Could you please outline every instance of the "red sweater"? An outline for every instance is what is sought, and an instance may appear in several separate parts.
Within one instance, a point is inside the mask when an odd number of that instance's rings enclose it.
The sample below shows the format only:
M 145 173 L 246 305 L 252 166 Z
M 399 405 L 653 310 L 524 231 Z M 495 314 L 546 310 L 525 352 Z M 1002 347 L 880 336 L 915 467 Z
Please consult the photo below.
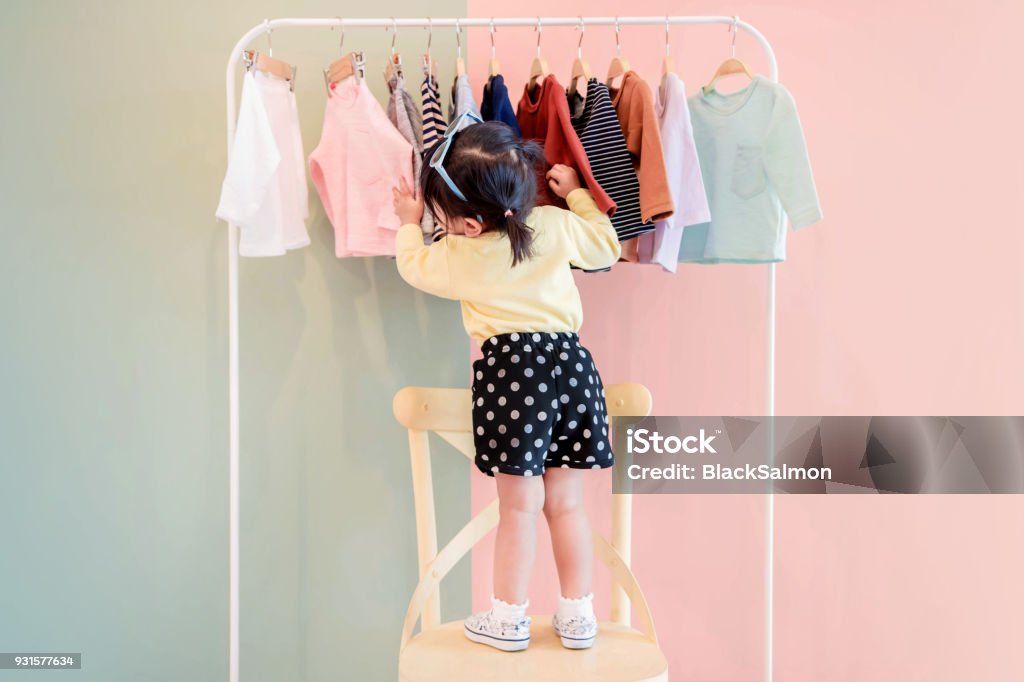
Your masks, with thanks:
M 592 194 L 599 208 L 611 217 L 617 205 L 600 186 L 593 177 L 590 165 L 582 145 L 572 125 L 565 90 L 551 73 L 545 78 L 539 82 L 531 96 L 528 83 L 524 88 L 524 93 L 517 106 L 516 117 L 524 139 L 534 139 L 543 145 L 546 163 L 545 172 L 555 163 L 570 166 L 576 170 L 582 183 Z M 550 191 L 546 178 L 541 174 L 538 179 L 538 194 L 537 205 L 553 204 L 567 209 L 566 202 Z

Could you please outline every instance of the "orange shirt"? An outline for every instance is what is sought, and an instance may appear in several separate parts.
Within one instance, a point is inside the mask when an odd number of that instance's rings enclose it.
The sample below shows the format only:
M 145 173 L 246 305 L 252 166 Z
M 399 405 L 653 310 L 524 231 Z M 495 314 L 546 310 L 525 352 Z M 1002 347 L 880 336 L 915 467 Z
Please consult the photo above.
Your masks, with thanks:
M 651 90 L 648 84 L 633 71 L 627 71 L 623 76 L 619 88 L 608 88 L 639 180 L 641 216 L 644 222 L 666 219 L 674 213 L 674 206 L 665 163 L 659 124 Z M 622 242 L 622 260 L 638 261 L 636 238 Z

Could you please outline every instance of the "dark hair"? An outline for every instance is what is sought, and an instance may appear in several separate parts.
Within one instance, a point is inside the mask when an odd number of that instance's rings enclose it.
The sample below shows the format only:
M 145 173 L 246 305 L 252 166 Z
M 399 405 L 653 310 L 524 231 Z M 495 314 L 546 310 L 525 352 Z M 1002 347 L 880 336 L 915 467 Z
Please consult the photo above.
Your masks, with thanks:
M 466 202 L 454 194 L 442 178 L 428 163 L 438 145 L 426 150 L 420 178 L 421 191 L 425 203 L 435 215 L 440 213 L 447 219 L 458 217 L 479 218 L 487 227 L 507 234 L 510 242 L 513 266 L 532 256 L 533 229 L 523 221 L 535 205 L 538 188 L 537 170 L 544 157 L 542 148 L 535 141 L 522 139 L 506 124 L 497 120 L 470 125 L 455 134 L 443 163 L 444 170 L 466 197 Z

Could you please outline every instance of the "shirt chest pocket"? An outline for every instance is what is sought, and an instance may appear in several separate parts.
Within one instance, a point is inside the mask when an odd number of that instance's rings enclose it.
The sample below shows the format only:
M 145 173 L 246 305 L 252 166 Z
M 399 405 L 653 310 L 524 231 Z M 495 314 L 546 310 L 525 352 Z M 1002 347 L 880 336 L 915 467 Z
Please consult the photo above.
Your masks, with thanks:
M 762 147 L 755 145 L 738 145 L 735 153 L 731 183 L 731 192 L 744 199 L 749 199 L 763 192 L 767 186 L 767 179 L 763 160 Z

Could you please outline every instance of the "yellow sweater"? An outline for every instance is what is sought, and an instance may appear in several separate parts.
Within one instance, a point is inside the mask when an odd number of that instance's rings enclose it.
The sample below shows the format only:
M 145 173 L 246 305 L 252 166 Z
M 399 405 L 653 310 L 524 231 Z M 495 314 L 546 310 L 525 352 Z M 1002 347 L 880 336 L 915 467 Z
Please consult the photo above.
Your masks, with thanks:
M 533 256 L 512 267 L 512 252 L 506 236 L 502 232 L 488 230 L 476 237 L 450 235 L 428 246 L 423 245 L 421 226 L 412 223 L 401 226 L 397 234 L 396 257 L 399 273 L 411 285 L 434 295 L 460 301 L 464 325 L 469 336 L 479 344 L 494 335 L 513 332 L 578 332 L 583 318 L 581 301 L 569 265 L 591 270 L 609 267 L 620 258 L 620 245 L 608 216 L 598 208 L 589 190 L 581 188 L 571 191 L 566 198 L 570 211 L 548 205 L 535 207 L 524 221 L 534 229 Z

